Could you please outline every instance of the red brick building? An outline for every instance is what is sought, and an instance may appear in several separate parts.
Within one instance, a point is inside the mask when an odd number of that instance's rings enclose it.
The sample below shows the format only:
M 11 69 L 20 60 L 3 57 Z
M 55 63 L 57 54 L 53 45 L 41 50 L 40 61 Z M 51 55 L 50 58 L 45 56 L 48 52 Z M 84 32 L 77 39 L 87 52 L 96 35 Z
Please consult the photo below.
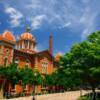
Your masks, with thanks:
M 50 35 L 49 42 L 49 49 L 42 51 L 38 52 L 35 48 L 36 48 L 37 44 L 35 37 L 31 34 L 29 30 L 26 30 L 24 33 L 23 32 L 17 41 L 13 34 L 9 31 L 5 31 L 4 33 L 0 34 L 0 65 L 6 65 L 4 66 L 8 65 L 13 62 L 18 64 L 18 67 L 22 68 L 26 66 L 26 65 L 31 68 L 33 69 L 37 69 L 41 74 L 50 74 L 54 71 L 56 66 L 55 67 L 54 61 L 55 63 L 55 60 L 52 54 L 53 53 L 52 42 L 52 35 Z M 16 88 L 21 89 L 21 87 L 17 85 Z M 40 86 L 39 90 L 40 92 L 42 88 Z M 58 57 L 57 55 L 57 59 L 58 61 Z

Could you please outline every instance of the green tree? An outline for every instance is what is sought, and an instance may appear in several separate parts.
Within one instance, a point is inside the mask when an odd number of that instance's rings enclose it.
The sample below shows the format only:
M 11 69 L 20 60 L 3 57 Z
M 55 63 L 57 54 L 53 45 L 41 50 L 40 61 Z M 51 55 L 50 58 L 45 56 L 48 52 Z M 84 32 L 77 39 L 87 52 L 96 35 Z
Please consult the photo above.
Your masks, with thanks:
M 2 93 L 1 92 L 2 98 L 4 93 L 3 91 L 5 87 L 5 83 L 10 84 L 10 82 L 12 86 L 13 85 L 17 84 L 18 80 L 17 74 L 18 76 L 17 66 L 14 64 L 12 64 L 8 66 L 0 66 L 0 77 L 3 81 L 3 84 L 0 84 L 1 85 L 1 89 Z
M 45 77 L 43 81 L 44 83 L 50 86 L 51 85 L 52 85 L 51 81 L 52 83 L 51 78 L 51 76 L 47 74 L 46 76 L 45 74 Z
M 34 93 L 38 92 L 35 90 L 37 90 L 37 86 L 40 85 L 42 85 L 43 81 L 43 79 L 41 75 L 38 71 L 34 70 L 33 69 L 34 77 L 34 82 L 33 80 L 34 84 L 33 83 L 34 87 Z
M 31 68 L 26 67 L 24 68 L 19 68 L 18 72 L 19 74 L 19 80 L 21 80 L 24 87 L 26 85 L 34 86 L 34 88 L 37 84 L 38 85 L 42 84 L 42 78 L 39 72 L 37 71 L 32 70 Z
M 23 86 L 28 85 L 26 84 L 32 85 L 36 86 L 34 85 L 40 85 L 42 82 L 42 78 L 39 72 L 38 71 L 34 71 L 30 68 L 26 67 L 24 68 L 20 68 L 15 64 L 11 64 L 8 66 L 0 66 L 0 79 L 3 79 L 3 84 L 2 85 L 0 84 L 2 92 L 1 90 L 1 92 L 2 98 L 3 96 L 3 89 L 5 86 L 6 81 L 8 85 L 9 83 L 13 86 L 14 86 L 21 81 L 22 81 Z
M 66 91 L 67 90 L 74 90 L 78 88 L 79 88 L 80 83 L 80 79 L 79 79 L 77 74 L 75 74 L 75 71 L 74 71 L 69 68 L 65 68 L 61 67 L 62 68 L 58 68 L 58 70 L 51 75 L 52 79 L 52 84 L 56 86 L 62 87 L 62 89 Z M 74 74 L 74 75 L 73 76 L 73 74 Z M 77 77 L 77 78 L 76 79 L 76 77 Z
M 4 93 L 3 89 L 5 81 L 4 77 L 5 69 L 3 66 L 0 66 L 0 99 L 3 99 L 3 95 Z
M 77 80 L 79 77 L 80 81 L 81 81 L 85 83 L 87 83 L 91 86 L 93 93 L 93 100 L 95 100 L 95 88 L 99 85 L 100 81 L 99 76 L 100 78 L 100 32 L 95 32 L 89 36 L 87 40 L 81 43 L 77 44 L 76 44 L 71 48 L 70 52 L 67 53 L 62 57 L 60 63 L 62 67 L 63 65 L 65 69 L 71 69 L 69 70 L 73 73 L 72 74 L 71 76 L 75 76 Z

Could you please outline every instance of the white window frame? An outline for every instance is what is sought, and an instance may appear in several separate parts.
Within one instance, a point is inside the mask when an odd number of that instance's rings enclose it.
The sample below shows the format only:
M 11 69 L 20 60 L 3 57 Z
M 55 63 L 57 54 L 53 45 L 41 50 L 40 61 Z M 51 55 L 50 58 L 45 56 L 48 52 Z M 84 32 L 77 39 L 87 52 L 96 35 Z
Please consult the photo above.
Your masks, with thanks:
M 19 60 L 20 61 L 18 57 L 17 58 L 16 57 L 14 62 L 15 64 L 19 64 Z

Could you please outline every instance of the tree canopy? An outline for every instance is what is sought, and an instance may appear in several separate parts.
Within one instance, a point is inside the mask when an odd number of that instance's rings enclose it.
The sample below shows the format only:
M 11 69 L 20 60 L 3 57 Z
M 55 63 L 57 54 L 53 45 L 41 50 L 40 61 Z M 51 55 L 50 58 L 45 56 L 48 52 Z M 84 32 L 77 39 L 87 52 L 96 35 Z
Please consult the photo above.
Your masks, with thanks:
M 74 44 L 71 49 L 71 50 L 61 57 L 60 62 L 59 62 L 61 67 L 64 69 L 62 71 L 61 68 L 58 68 L 57 72 L 59 73 L 57 75 L 59 80 L 57 80 L 57 83 L 61 84 L 68 87 L 76 86 L 82 84 L 87 83 L 91 86 L 93 91 L 94 91 L 96 87 L 100 84 L 100 78 L 99 80 L 100 74 L 100 31 L 98 31 L 93 33 L 88 36 L 87 40 L 84 41 L 80 43 Z M 76 84 L 78 85 L 75 85 Z
M 42 78 L 39 72 L 37 71 L 32 70 L 32 69 L 27 67 L 23 68 L 19 68 L 16 64 L 11 64 L 11 65 L 4 67 L 6 66 L 1 66 L 0 69 L 0 77 L 1 77 L 6 80 L 8 81 L 13 85 L 17 84 L 20 80 L 22 81 L 23 85 L 30 84 L 30 85 L 34 85 L 35 84 L 36 85 L 41 84 L 42 80 Z

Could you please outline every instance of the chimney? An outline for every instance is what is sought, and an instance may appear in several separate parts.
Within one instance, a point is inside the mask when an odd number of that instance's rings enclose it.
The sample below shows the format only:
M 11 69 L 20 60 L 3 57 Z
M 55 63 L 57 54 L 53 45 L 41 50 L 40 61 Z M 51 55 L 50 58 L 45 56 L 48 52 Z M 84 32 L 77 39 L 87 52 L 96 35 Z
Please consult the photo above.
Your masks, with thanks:
M 49 39 L 49 50 L 50 54 L 53 54 L 53 43 L 52 34 L 51 32 Z

